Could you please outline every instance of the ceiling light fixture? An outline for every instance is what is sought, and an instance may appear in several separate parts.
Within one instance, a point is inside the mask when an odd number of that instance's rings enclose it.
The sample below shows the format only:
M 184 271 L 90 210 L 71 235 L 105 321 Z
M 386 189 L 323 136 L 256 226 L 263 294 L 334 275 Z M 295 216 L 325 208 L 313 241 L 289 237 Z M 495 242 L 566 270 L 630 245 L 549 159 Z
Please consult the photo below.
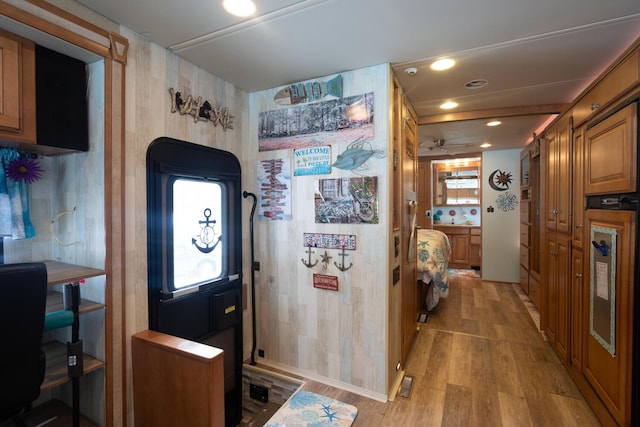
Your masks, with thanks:
M 249 16 L 255 13 L 256 7 L 252 0 L 223 0 L 223 8 L 229 13 L 236 16 L 243 17 Z
M 482 148 L 487 148 L 491 146 L 491 144 L 489 143 L 484 143 L 479 146 Z
M 491 121 L 487 123 L 487 126 L 492 127 L 498 126 L 502 124 L 502 122 L 500 121 L 494 120 L 496 121 Z
M 451 68 L 455 65 L 455 61 L 453 59 L 447 58 L 444 58 L 437 60 L 430 65 L 431 69 L 437 71 L 441 71 L 446 70 Z
M 452 109 L 457 107 L 458 105 L 456 102 L 452 101 L 448 101 L 440 105 L 440 108 L 443 109 Z

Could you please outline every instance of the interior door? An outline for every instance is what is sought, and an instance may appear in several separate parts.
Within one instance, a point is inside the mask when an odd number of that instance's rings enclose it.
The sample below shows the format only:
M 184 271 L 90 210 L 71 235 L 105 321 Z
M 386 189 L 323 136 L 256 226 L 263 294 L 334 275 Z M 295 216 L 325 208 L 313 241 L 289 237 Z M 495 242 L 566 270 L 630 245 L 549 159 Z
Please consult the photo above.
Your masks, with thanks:
M 401 305 L 402 317 L 401 325 L 402 335 L 402 362 L 405 362 L 416 333 L 416 325 L 418 309 L 418 289 L 416 277 L 416 246 L 415 239 L 418 209 L 417 200 L 417 121 L 415 115 L 403 97 L 401 112 L 402 116 L 401 143 L 400 147 L 402 171 L 402 192 L 404 201 L 401 230 L 403 251 L 402 266 L 402 301 Z

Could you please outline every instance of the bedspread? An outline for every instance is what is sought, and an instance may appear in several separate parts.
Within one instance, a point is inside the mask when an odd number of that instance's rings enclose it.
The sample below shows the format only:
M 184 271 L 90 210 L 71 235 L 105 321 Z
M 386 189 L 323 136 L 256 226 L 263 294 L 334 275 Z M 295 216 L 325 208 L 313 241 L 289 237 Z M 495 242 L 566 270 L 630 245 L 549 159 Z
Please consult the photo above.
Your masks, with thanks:
M 448 262 L 451 250 L 448 238 L 444 233 L 437 230 L 429 229 L 419 229 L 417 237 L 417 269 L 419 274 L 419 278 L 429 287 L 426 299 L 427 310 L 432 310 L 437 304 L 440 298 L 447 298 L 449 289 L 448 270 Z

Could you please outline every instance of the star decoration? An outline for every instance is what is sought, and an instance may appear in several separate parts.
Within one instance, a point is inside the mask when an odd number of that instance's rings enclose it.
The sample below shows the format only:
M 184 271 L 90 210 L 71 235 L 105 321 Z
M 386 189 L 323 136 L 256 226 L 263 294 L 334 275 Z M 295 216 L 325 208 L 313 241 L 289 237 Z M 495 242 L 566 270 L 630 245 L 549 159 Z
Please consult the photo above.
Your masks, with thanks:
M 321 255 L 321 261 L 324 265 L 324 269 L 326 269 L 330 260 L 332 257 L 325 251 L 324 255 Z

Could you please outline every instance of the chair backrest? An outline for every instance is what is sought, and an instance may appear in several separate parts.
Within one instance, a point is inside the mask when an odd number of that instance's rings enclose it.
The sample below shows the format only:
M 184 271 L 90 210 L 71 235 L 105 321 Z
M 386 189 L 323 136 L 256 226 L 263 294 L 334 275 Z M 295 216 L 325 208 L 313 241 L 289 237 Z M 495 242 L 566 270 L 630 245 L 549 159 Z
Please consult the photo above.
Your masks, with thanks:
M 0 265 L 0 341 L 1 345 L 0 356 L 0 420 L 6 419 L 34 401 L 39 395 L 44 372 L 44 360 L 41 348 L 47 296 L 47 272 L 45 263 L 21 263 Z

